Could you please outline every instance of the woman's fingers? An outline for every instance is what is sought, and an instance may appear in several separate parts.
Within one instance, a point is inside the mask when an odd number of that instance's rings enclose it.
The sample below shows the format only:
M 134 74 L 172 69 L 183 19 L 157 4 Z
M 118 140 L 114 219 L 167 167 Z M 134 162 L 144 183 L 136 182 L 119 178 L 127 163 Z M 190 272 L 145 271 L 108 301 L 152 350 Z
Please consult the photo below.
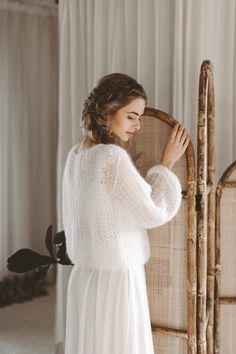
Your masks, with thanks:
M 162 160 L 166 160 L 170 162 L 172 166 L 182 155 L 183 155 L 189 143 L 190 139 L 188 135 L 187 131 L 183 126 L 178 123 L 176 123 L 171 132 L 170 138 L 167 142 L 164 148 L 162 156 Z
M 187 137 L 183 144 L 184 151 L 186 149 L 189 144 L 190 139 L 188 138 L 190 137 Z
M 182 134 L 184 128 L 180 123 L 176 123 L 172 131 L 172 137 L 174 138 L 178 138 L 178 140 L 179 140 Z
M 172 134 L 171 135 L 172 139 L 178 142 L 184 148 L 186 148 L 188 146 L 189 142 L 189 138 L 187 130 L 180 124 L 178 123 L 177 122 L 172 130 Z
M 185 128 L 180 138 L 179 142 L 182 144 L 183 144 L 188 136 L 187 130 Z
M 180 125 L 179 123 L 176 123 L 173 129 L 172 128 L 172 133 L 171 134 L 173 139 L 177 138 L 176 137 L 176 135 L 178 131 L 178 129 Z
M 183 133 L 184 133 L 184 127 L 181 125 L 180 124 L 178 131 L 176 135 L 176 138 L 179 142 L 181 138 Z

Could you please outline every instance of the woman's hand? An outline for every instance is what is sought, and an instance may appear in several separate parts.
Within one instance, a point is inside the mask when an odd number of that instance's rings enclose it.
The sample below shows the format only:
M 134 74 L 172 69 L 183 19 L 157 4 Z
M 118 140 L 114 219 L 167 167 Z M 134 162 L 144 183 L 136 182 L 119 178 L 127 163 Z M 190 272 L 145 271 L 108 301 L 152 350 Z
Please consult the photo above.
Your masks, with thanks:
M 172 130 L 170 137 L 165 146 L 163 150 L 161 159 L 160 163 L 171 169 L 177 160 L 182 156 L 186 149 L 189 143 L 189 138 L 188 134 L 186 130 L 182 125 L 177 123 Z

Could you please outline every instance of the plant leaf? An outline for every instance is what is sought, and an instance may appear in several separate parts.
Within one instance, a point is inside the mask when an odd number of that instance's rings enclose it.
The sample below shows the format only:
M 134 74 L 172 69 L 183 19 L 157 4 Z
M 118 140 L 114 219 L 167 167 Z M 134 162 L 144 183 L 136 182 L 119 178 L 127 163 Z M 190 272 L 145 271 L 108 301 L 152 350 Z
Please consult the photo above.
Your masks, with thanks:
M 40 254 L 30 249 L 25 248 L 19 250 L 7 258 L 7 268 L 11 271 L 18 273 L 22 273 L 30 271 L 40 266 L 45 265 L 56 263 L 51 257 L 47 256 L 40 255 Z
M 50 225 L 47 230 L 46 235 L 45 242 L 46 248 L 48 249 L 50 256 L 51 254 L 52 259 L 54 259 L 56 261 L 52 239 L 52 225 Z
M 63 231 L 61 231 L 54 236 L 54 240 L 53 243 L 56 244 L 58 250 L 57 251 L 56 258 L 58 263 L 64 265 L 73 265 L 73 264 L 69 258 L 69 257 L 66 251 L 66 243 L 65 232 Z
M 63 243 L 64 241 L 65 243 L 65 234 L 64 230 L 61 231 L 55 234 L 53 242 L 54 244 L 59 245 Z

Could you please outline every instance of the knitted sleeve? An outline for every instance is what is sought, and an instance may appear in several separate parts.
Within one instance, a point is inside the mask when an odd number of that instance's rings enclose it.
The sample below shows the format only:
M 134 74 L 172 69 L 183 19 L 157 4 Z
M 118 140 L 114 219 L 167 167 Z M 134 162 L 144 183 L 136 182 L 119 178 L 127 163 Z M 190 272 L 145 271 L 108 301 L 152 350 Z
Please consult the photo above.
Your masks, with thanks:
M 176 175 L 162 164 L 152 166 L 147 172 L 144 179 L 134 165 L 130 156 L 123 148 L 116 145 L 113 159 L 108 160 L 109 162 L 104 170 L 107 177 L 107 181 L 109 186 L 109 190 L 114 202 L 122 214 L 132 222 L 146 229 L 150 229 L 164 224 L 171 220 L 177 212 L 181 203 L 181 185 Z

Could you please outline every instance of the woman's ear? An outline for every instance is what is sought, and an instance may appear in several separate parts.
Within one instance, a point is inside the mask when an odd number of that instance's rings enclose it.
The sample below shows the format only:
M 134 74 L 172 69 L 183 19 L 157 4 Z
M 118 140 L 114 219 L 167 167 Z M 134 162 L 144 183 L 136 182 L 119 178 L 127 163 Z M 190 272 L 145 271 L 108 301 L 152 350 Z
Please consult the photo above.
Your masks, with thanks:
M 112 116 L 110 115 L 105 115 L 104 117 L 106 122 L 106 126 L 110 128 L 112 119 Z

